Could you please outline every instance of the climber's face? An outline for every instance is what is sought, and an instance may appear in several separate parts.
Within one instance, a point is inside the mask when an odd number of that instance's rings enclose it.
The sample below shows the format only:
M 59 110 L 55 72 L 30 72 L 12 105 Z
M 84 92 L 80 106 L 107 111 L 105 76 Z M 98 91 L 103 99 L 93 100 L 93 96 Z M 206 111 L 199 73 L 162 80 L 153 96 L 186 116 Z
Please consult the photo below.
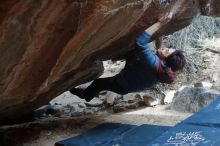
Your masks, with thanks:
M 159 58 L 163 60 L 174 52 L 175 52 L 175 49 L 171 48 L 159 48 L 157 53 Z

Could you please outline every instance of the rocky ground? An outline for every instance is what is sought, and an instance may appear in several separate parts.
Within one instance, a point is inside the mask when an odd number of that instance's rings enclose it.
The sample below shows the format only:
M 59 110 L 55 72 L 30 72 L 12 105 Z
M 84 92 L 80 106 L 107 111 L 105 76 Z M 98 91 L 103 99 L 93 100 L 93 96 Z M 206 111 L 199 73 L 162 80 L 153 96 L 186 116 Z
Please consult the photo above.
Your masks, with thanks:
M 102 92 L 99 97 L 95 97 L 92 101 L 88 103 L 67 91 L 50 102 L 50 103 L 54 110 L 50 110 L 45 114 L 37 114 L 33 122 L 9 126 L 4 126 L 0 128 L 4 135 L 0 140 L 4 141 L 7 145 L 14 144 L 29 146 L 49 146 L 54 145 L 55 142 L 81 133 L 99 124 L 106 122 L 112 122 L 134 124 L 147 124 L 166 125 L 173 126 L 191 115 L 209 103 L 219 94 L 220 88 L 220 64 L 218 63 L 220 59 L 220 53 L 218 45 L 213 45 L 213 42 L 220 42 L 219 40 L 206 40 L 200 49 L 195 49 L 193 58 L 199 61 L 199 66 L 191 60 L 184 72 L 179 74 L 178 79 L 173 85 L 158 85 L 157 87 L 140 92 L 127 94 L 123 96 L 107 91 Z M 119 61 L 115 62 L 109 61 L 104 62 L 105 72 L 102 77 L 112 76 L 118 73 L 123 67 L 125 63 L 124 61 Z M 11 137 L 15 137 L 14 138 L 12 142 Z M 191 104 L 193 100 L 195 104 Z

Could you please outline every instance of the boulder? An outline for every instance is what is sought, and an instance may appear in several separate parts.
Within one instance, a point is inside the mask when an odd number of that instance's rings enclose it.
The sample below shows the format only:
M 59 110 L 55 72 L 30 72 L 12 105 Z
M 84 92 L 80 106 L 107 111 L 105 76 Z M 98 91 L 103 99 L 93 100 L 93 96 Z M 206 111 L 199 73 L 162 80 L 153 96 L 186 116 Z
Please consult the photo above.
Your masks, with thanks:
M 117 104 L 117 101 L 123 98 L 123 96 L 115 93 L 113 92 L 108 91 L 106 95 L 104 96 L 106 96 L 105 103 L 107 107 L 113 106 L 116 102 Z
M 164 103 L 169 103 L 167 104 L 172 103 L 173 100 L 175 96 L 176 92 L 175 90 L 170 90 L 165 93 Z
M 192 113 L 197 112 L 208 105 L 209 104 L 219 95 L 219 93 L 209 90 L 205 89 L 207 88 L 197 87 L 185 87 L 182 91 L 181 90 L 175 98 L 171 106 L 171 109 L 181 112 L 190 112 Z
M 104 102 L 98 98 L 96 97 L 94 98 L 89 102 L 85 102 L 85 105 L 89 107 L 100 107 L 104 106 Z
M 151 95 L 147 94 L 145 94 L 141 97 L 143 97 L 143 100 L 146 106 L 153 106 L 161 104 L 161 100 L 157 98 L 155 98 Z
M 208 82 L 197 82 L 199 83 L 195 83 L 194 86 L 195 87 L 202 87 L 207 89 L 211 89 L 213 85 L 212 83 Z
M 119 112 L 128 111 L 126 110 L 136 109 L 146 106 L 146 105 L 141 96 L 141 95 L 134 93 L 130 93 L 125 95 L 124 94 L 123 99 L 118 100 L 117 103 L 116 102 L 113 106 L 113 112 L 117 113 Z
M 132 49 L 133 43 L 136 36 L 142 31 L 154 23 L 169 11 L 173 13 L 173 18 L 170 23 L 165 25 L 155 34 L 154 38 L 174 32 L 190 24 L 193 18 L 200 14 L 211 16 L 220 16 L 219 8 L 220 4 L 220 0 L 211 0 L 207 1 L 201 0 L 174 0 L 170 1 L 152 0 L 118 0 L 116 1 L 102 0 L 14 0 L 0 0 L 0 7 L 0 72 L 0 122 L 8 123 L 13 120 L 28 114 L 35 109 L 45 104 L 55 97 L 74 86 L 76 86 L 99 77 L 103 70 L 102 64 L 100 60 L 105 60 L 117 57 Z

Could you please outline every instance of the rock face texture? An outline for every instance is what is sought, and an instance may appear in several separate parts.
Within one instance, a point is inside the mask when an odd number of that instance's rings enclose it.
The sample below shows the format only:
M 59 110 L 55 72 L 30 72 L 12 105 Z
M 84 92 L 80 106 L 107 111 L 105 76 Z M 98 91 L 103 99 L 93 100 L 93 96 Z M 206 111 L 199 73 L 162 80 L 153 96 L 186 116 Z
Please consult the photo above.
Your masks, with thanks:
M 212 90 L 207 90 L 206 88 L 200 87 L 185 87 L 182 91 L 178 93 L 178 94 L 174 100 L 171 107 L 172 109 L 181 112 L 193 112 L 191 113 L 197 112 L 208 105 L 212 102 L 218 97 L 219 93 L 211 91 Z
M 142 31 L 154 23 L 161 17 L 170 11 L 175 15 L 170 23 L 165 25 L 153 36 L 156 37 L 174 32 L 190 24 L 193 18 L 199 14 L 211 16 L 220 16 L 220 0 L 210 0 L 206 1 L 202 0 L 128 0 L 9 0 L 0 0 L 0 96 L 0 122 L 7 122 L 27 114 L 38 107 L 44 104 L 56 96 L 72 87 L 96 78 L 101 74 L 103 69 L 99 60 L 103 60 L 116 57 L 131 49 L 134 40 L 138 33 Z

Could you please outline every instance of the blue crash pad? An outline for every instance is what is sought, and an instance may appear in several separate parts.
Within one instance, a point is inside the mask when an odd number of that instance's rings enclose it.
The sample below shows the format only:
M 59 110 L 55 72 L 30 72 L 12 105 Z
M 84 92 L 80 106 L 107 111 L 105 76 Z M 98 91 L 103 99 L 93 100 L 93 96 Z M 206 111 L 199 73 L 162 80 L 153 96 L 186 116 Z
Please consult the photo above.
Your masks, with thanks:
M 144 145 L 155 139 L 156 137 L 160 136 L 163 132 L 167 131 L 170 127 L 165 126 L 145 125 L 140 126 L 123 124 L 115 123 L 107 123 L 99 125 L 98 126 L 92 129 L 87 132 L 75 137 L 64 140 L 61 141 L 56 143 L 55 146 L 110 146 L 114 145 L 123 146 L 139 146 Z
M 217 97 L 215 101 L 205 108 L 200 111 L 169 130 L 165 133 L 164 133 L 154 141 L 151 143 L 146 146 L 158 146 L 162 145 L 171 146 L 220 146 L 220 136 L 219 138 L 220 132 L 220 116 L 219 118 L 220 110 L 220 96 L 218 97 Z
M 220 146 L 220 136 L 219 138 L 220 132 L 220 128 L 203 126 L 191 125 L 185 124 L 181 124 L 177 126 L 176 126 L 160 136 L 160 137 L 151 143 L 145 145 L 148 146 L 164 146 L 162 145 L 169 146 Z
M 220 95 L 216 100 L 207 107 L 182 122 L 174 127 L 173 128 L 160 126 L 148 125 L 135 126 L 135 125 L 114 124 L 112 123 L 103 124 L 96 127 L 81 135 L 61 141 L 56 143 L 56 146 L 159 146 L 163 145 L 170 146 L 220 146 L 220 115 Z
M 90 130 L 85 133 L 82 133 L 81 135 L 71 138 L 58 142 L 54 145 L 59 146 L 96 146 L 94 145 L 100 146 L 110 142 L 113 139 L 117 139 L 118 136 L 138 126 L 134 125 L 130 125 L 113 123 L 112 124 L 108 123 L 107 123 L 96 126 L 95 128 L 94 128 Z
M 112 146 L 112 144 L 120 146 L 143 146 L 152 141 L 156 138 L 160 136 L 161 134 L 165 132 L 172 127 L 165 126 L 149 125 L 146 124 L 139 126 L 128 132 L 122 135 L 120 139 L 116 141 L 115 141 L 110 145 L 107 146 Z

